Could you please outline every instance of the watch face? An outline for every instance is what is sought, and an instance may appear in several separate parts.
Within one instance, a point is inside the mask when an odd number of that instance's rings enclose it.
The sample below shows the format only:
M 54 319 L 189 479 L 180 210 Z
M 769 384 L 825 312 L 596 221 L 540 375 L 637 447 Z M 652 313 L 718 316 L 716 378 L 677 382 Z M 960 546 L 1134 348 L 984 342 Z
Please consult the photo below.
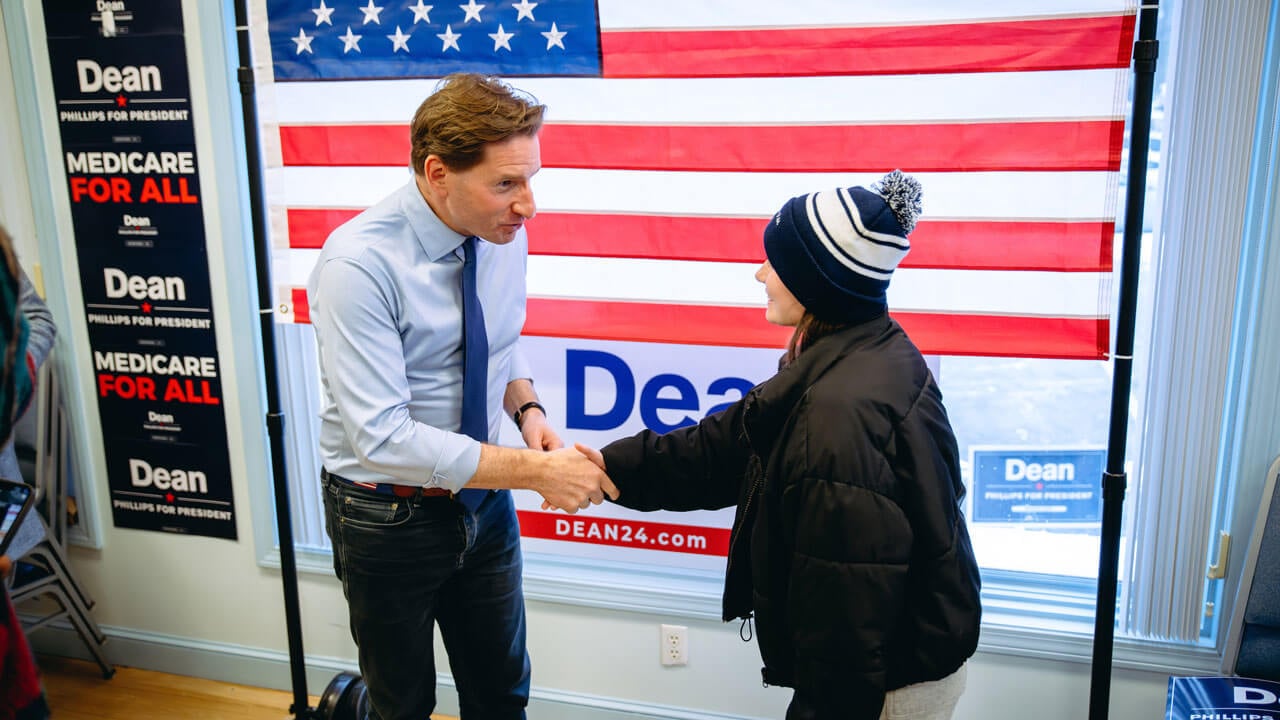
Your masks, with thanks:
M 536 401 L 531 401 L 521 406 L 513 415 L 513 419 L 518 429 L 521 427 L 522 419 L 528 410 L 536 408 L 546 414 L 545 408 L 541 404 Z

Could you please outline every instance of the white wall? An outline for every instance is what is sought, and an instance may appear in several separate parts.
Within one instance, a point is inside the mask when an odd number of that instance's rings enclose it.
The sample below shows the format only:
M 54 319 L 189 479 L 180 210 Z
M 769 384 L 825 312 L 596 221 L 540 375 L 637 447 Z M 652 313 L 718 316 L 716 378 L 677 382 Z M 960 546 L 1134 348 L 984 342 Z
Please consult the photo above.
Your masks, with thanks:
M 213 281 L 224 370 L 239 542 L 113 528 L 103 503 L 90 507 L 101 548 L 72 548 L 74 570 L 98 603 L 93 614 L 111 638 L 107 654 L 121 664 L 282 688 L 289 682 L 279 571 L 257 565 L 253 517 L 271 517 L 263 486 L 270 482 L 262 432 L 261 371 L 257 364 L 257 331 L 244 238 L 248 211 L 240 178 L 238 109 L 231 91 L 234 45 L 213 4 L 187 0 L 188 42 L 195 86 L 203 76 L 207 87 L 192 98 L 210 114 L 198 122 Z M 529 608 L 530 649 L 534 665 L 534 717 L 576 718 L 649 717 L 712 718 L 782 716 L 789 692 L 761 686 L 756 646 L 740 641 L 738 625 L 533 601 Z M 963 720 L 1010 720 L 1034 713 L 1039 720 L 1081 718 L 1087 707 L 1090 677 L 1088 664 L 984 652 L 971 661 L 968 690 L 957 716 Z M 73 383 L 79 384 L 76 436 L 83 493 L 107 494 L 96 421 L 76 274 L 56 268 L 45 275 L 56 317 L 68 319 L 62 344 Z M 317 695 L 336 670 L 355 668 L 354 649 L 347 631 L 345 600 L 333 577 L 307 573 L 299 580 L 311 692 Z M 31 75 L 28 57 L 10 67 L 8 54 L 0 56 L 0 210 L 20 216 L 28 178 L 22 152 L 24 140 L 12 111 L 18 104 L 11 77 Z M 1113 718 L 1159 717 L 1164 706 L 1167 673 L 1118 670 L 1111 690 Z M 682 668 L 664 668 L 658 664 L 658 625 L 666 621 L 690 627 L 690 664 Z M 44 630 L 32 637 L 38 648 L 84 656 L 73 635 L 65 630 Z M 11 51 L 16 33 L 25 33 L 20 0 L 0 1 Z M 67 217 L 43 217 L 38 204 L 34 218 L 16 221 L 32 228 L 70 227 Z M 28 135 L 56 141 L 57 127 L 46 111 L 42 128 L 27 128 Z M 42 246 L 40 253 L 74 253 L 69 237 L 57 248 Z M 39 162 L 51 162 L 38 143 L 27 148 Z M 442 711 L 457 711 L 453 699 L 442 693 Z M 35 44 L 40 61 L 43 44 L 25 36 L 18 45 Z M 29 232 L 43 242 L 55 235 Z
M 28 186 L 26 181 L 25 156 L 23 152 L 13 80 L 8 68 L 9 47 L 4 33 L 0 33 L 0 92 L 0 168 L 4 169 L 4 177 L 0 182 L 0 222 L 14 239 L 16 251 L 21 261 L 29 267 L 33 262 L 36 248 L 34 222 Z M 3 8 L 0 6 L 0 27 L 4 24 Z

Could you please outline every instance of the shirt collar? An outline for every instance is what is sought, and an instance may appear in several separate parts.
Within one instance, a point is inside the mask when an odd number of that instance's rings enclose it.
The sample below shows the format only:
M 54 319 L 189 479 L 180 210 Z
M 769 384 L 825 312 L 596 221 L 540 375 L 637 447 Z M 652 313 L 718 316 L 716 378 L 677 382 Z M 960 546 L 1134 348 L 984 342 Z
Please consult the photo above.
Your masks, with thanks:
M 433 262 L 456 250 L 469 237 L 461 235 L 450 228 L 438 217 L 423 196 L 416 183 L 415 178 L 411 178 L 407 185 L 399 191 L 399 204 L 401 210 L 407 218 L 425 254 Z

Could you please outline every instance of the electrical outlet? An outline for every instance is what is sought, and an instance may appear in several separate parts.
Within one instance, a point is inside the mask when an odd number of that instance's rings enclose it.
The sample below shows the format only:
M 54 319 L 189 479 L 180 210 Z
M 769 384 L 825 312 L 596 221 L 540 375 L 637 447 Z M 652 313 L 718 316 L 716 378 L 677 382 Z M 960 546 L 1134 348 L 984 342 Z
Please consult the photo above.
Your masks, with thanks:
M 687 665 L 688 661 L 688 629 L 684 626 L 662 624 L 660 628 L 660 661 L 662 665 L 668 666 Z

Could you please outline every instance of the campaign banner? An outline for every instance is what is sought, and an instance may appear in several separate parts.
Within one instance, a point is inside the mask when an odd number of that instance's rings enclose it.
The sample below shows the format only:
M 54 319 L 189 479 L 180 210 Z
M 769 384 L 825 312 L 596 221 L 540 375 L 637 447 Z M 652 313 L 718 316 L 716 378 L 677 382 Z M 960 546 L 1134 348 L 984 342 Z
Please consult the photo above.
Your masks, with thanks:
M 1265 680 L 1237 677 L 1170 677 L 1165 720 L 1280 720 L 1280 683 Z
M 776 372 L 783 350 L 658 344 L 525 336 L 520 340 L 548 418 L 567 445 L 577 442 L 597 448 L 647 428 L 660 433 L 690 425 L 736 401 Z M 608 502 L 571 515 L 541 510 L 542 497 L 531 491 L 514 492 L 525 551 L 652 564 L 693 569 L 723 570 L 734 508 L 711 511 L 641 513 Z M 499 442 L 518 447 L 523 443 L 513 423 L 506 423 Z
M 43 5 L 62 152 L 90 349 L 87 360 L 95 381 L 114 525 L 118 527 L 229 538 L 237 537 L 216 335 L 180 0 L 155 0 L 144 3 L 115 0 L 44 0 Z
M 971 466 L 973 470 L 971 522 L 1032 523 L 1098 523 L 1101 517 L 1101 480 L 1106 460 L 1106 449 L 1093 447 L 1044 449 L 1034 448 L 976 446 L 971 448 Z

